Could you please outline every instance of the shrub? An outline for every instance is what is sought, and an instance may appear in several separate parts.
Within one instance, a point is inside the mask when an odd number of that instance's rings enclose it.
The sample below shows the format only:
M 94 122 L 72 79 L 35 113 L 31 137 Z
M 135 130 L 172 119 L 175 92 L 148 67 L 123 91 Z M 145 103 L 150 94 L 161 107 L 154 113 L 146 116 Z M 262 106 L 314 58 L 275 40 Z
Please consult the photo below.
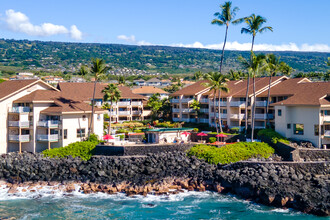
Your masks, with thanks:
M 235 134 L 239 133 L 239 128 L 238 127 L 234 127 L 230 129 L 231 134 L 232 133 L 237 133 Z
M 210 143 L 215 143 L 216 142 L 216 138 L 214 137 L 210 137 L 209 140 Z
M 137 129 L 132 131 L 135 133 L 142 133 L 142 130 Z
M 257 134 L 259 136 L 263 136 L 270 139 L 274 145 L 275 144 L 278 142 L 287 143 L 285 144 L 290 144 L 290 141 L 275 131 L 271 129 L 264 129 L 260 130 Z
M 274 149 L 265 143 L 255 142 L 239 142 L 237 143 L 228 145 L 218 148 L 214 146 L 205 145 L 199 144 L 201 145 L 196 145 L 189 150 L 188 156 L 195 156 L 200 159 L 205 159 L 208 163 L 215 164 L 226 164 L 243 160 L 246 160 L 252 157 L 260 157 L 267 158 L 274 153 Z
M 193 130 L 194 132 L 198 132 L 200 130 L 198 128 L 194 128 Z
M 119 135 L 120 139 L 120 140 L 124 140 L 125 139 L 125 135 Z

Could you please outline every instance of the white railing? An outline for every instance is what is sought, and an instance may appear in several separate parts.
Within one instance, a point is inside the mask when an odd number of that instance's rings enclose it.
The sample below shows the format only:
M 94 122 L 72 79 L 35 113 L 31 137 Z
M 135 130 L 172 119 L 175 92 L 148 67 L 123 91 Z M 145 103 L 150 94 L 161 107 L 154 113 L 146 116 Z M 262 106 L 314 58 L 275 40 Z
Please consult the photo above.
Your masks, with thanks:
M 116 103 L 119 105 L 117 106 L 126 106 L 130 105 L 130 101 L 124 101 Z
M 171 99 L 171 103 L 179 103 L 181 101 L 178 99 Z
M 48 135 L 37 135 L 37 140 L 40 141 L 58 141 L 59 137 L 59 135 L 57 134 L 52 134 Z
M 330 121 L 330 115 L 329 115 L 320 116 L 323 118 L 323 122 L 325 122 L 329 123 Z M 328 111 L 330 111 L 329 109 Z
M 194 99 L 189 98 L 185 98 L 180 100 L 182 101 L 180 102 L 187 103 L 193 100 Z
M 200 103 L 208 103 L 209 101 L 210 100 L 206 98 L 202 98 L 201 100 L 200 98 Z
M 259 107 L 266 107 L 267 103 L 267 101 L 256 101 L 256 106 Z
M 244 119 L 245 117 L 245 115 L 243 114 L 231 114 L 230 117 L 232 119 Z
M 227 114 L 225 113 L 221 113 L 221 118 L 227 118 Z M 210 116 L 213 117 L 214 117 L 214 113 L 211 113 Z M 218 115 L 218 111 L 215 115 L 216 115 L 217 118 L 219 114 Z
M 9 124 L 8 122 L 9 127 L 29 127 L 29 121 L 9 121 Z
M 325 130 L 324 135 L 325 137 L 330 138 L 330 130 Z
M 172 108 L 172 112 L 176 113 L 180 112 L 180 109 L 178 108 Z
M 209 112 L 209 109 L 205 108 L 201 108 L 200 111 L 200 112 L 207 113 Z
M 143 112 L 139 111 L 135 110 L 137 111 L 132 111 L 133 116 L 134 115 L 138 115 L 142 113 Z
M 110 112 L 111 117 L 112 116 L 116 116 L 117 114 L 115 111 L 114 112 Z
M 141 106 L 142 104 L 142 102 L 140 101 L 132 101 L 132 104 L 130 105 L 135 106 Z
M 221 100 L 220 105 L 223 107 L 227 106 L 227 102 L 226 101 L 222 101 Z M 211 106 L 214 106 L 214 103 L 211 99 Z M 216 100 L 215 105 L 218 106 L 219 102 L 217 101 Z
M 59 121 L 57 120 L 49 120 L 47 121 L 38 121 L 37 126 L 42 127 L 53 128 L 57 128 L 59 125 Z
M 118 111 L 119 115 L 130 115 L 130 111 L 119 111 L 119 113 Z
M 30 140 L 30 135 L 9 135 L 9 141 L 14 141 L 25 142 L 29 142 Z
M 209 123 L 209 119 L 200 119 L 200 122 L 203 123 Z
M 266 119 L 266 114 L 255 114 L 255 118 L 258 119 Z
M 230 106 L 237 107 L 244 107 L 245 105 L 245 101 L 232 101 L 231 103 L 230 101 Z
M 183 114 L 184 113 L 191 112 L 195 111 L 193 110 L 195 109 L 186 108 L 182 109 Z
M 13 107 L 9 109 L 9 112 L 16 113 L 21 113 L 30 112 L 30 108 L 29 107 L 25 107 L 20 106 L 16 107 Z

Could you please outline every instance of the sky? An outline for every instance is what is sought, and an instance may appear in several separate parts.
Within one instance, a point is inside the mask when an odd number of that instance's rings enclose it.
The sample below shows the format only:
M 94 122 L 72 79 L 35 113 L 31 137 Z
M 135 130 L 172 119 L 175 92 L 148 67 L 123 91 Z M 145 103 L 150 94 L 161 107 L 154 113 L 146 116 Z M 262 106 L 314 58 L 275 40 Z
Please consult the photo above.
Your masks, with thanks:
M 1 2 L 0 9 L 0 38 L 11 39 L 23 39 L 48 41 L 106 43 L 144 45 L 160 45 L 217 49 L 222 48 L 226 28 L 211 24 L 215 12 L 219 11 L 219 5 L 225 1 L 213 0 L 103 0 L 88 1 L 84 0 L 58 0 L 54 1 L 36 0 L 11 0 Z M 236 18 L 248 16 L 254 13 L 267 19 L 266 26 L 272 26 L 275 31 L 258 34 L 255 40 L 255 50 L 284 51 L 282 50 L 330 52 L 330 0 L 316 0 L 312 1 L 300 0 L 232 0 L 233 6 L 239 7 Z M 229 29 L 226 49 L 235 50 L 250 50 L 252 36 L 239 32 L 244 24 L 231 25 Z

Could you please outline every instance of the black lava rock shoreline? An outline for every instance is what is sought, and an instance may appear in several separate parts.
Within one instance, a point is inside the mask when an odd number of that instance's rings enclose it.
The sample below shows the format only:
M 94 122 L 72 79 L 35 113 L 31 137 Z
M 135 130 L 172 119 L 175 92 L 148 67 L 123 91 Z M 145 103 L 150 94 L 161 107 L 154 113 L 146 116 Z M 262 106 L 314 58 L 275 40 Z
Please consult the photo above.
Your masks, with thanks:
M 103 192 L 110 193 L 124 192 L 128 195 L 134 195 L 138 194 L 145 195 L 149 193 L 160 194 L 180 193 L 182 189 L 202 191 L 211 190 L 221 193 L 233 193 L 245 199 L 252 200 L 262 204 L 286 208 L 293 208 L 303 212 L 321 216 L 330 216 L 330 162 L 324 162 L 295 163 L 283 162 L 240 162 L 228 165 L 211 165 L 194 157 L 188 157 L 182 152 L 166 152 L 168 153 L 150 154 L 146 156 L 120 157 L 94 157 L 88 161 L 83 161 L 78 158 L 52 159 L 44 158 L 39 154 L 25 153 L 21 154 L 15 153 L 0 155 L 0 179 L 5 181 L 8 188 L 8 193 L 15 193 L 20 186 L 50 185 L 61 184 L 63 189 L 70 193 L 74 188 L 73 183 L 80 184 L 80 190 L 84 193 Z

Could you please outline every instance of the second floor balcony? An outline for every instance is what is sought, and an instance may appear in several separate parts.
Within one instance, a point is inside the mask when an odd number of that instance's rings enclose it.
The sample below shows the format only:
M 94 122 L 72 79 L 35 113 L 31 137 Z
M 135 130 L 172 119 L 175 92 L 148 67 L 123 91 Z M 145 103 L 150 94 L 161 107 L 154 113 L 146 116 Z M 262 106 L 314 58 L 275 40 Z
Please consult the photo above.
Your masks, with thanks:
M 203 123 L 209 123 L 209 119 L 202 118 L 198 120 L 200 121 L 198 122 Z
M 245 118 L 245 114 L 231 114 L 230 117 L 232 119 L 237 119 L 241 120 Z
M 187 103 L 192 101 L 194 99 L 190 98 L 185 98 L 181 99 L 182 104 L 183 103 Z
M 121 101 L 116 103 L 118 104 L 116 105 L 121 106 L 129 106 L 131 104 L 130 101 Z
M 171 99 L 171 103 L 179 103 L 181 101 L 178 99 Z
M 40 134 L 41 135 L 37 135 L 37 141 L 42 141 L 40 142 L 44 141 L 49 142 L 47 141 L 52 142 L 57 142 L 59 139 L 59 135 L 57 134 L 50 134 L 46 135 L 48 134 L 44 135 Z
M 133 110 L 132 113 L 134 115 L 141 115 L 142 113 L 142 111 L 138 110 Z
M 330 138 L 330 130 L 325 130 L 324 133 L 324 137 L 326 138 Z
M 9 127 L 14 127 L 25 128 L 29 128 L 30 124 L 30 122 L 28 121 L 9 121 L 8 124 Z
M 133 106 L 141 106 L 142 104 L 142 102 L 140 101 L 132 101 L 131 104 Z
M 267 103 L 267 101 L 256 101 L 256 106 L 259 107 L 266 107 Z
M 130 115 L 130 111 L 118 111 L 118 115 Z
M 18 106 L 10 108 L 9 107 L 9 112 L 12 113 L 28 113 L 32 110 L 28 107 Z
M 209 112 L 209 109 L 205 108 L 200 108 L 200 112 L 207 113 Z
M 30 140 L 30 135 L 9 135 L 9 141 L 16 142 L 29 142 Z
M 60 121 L 56 120 L 47 120 L 45 121 L 38 121 L 37 124 L 38 127 L 53 128 L 58 128 L 60 123 Z
M 231 107 L 245 107 L 245 101 L 231 101 L 230 104 Z

